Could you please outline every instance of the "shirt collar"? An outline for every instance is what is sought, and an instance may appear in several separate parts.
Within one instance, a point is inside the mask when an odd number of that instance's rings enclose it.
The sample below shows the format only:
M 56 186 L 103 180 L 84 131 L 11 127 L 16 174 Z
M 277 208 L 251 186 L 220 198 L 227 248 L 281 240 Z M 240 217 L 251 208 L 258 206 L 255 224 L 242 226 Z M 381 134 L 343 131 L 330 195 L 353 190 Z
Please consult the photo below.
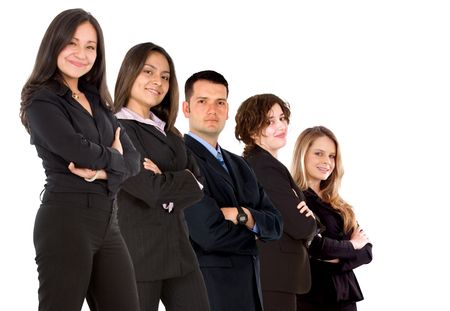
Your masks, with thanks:
M 216 148 L 213 147 L 205 140 L 197 135 L 191 132 L 188 132 L 187 134 L 204 146 L 216 159 L 219 152 L 220 153 L 222 154 L 221 148 L 220 147 L 218 143 Z
M 154 126 L 155 128 L 165 135 L 167 134 L 164 131 L 165 126 L 166 122 L 163 121 L 150 111 L 149 118 L 144 118 L 135 112 L 130 109 L 126 107 L 122 107 L 120 111 L 115 114 L 118 119 L 134 120 L 135 121 L 146 124 Z

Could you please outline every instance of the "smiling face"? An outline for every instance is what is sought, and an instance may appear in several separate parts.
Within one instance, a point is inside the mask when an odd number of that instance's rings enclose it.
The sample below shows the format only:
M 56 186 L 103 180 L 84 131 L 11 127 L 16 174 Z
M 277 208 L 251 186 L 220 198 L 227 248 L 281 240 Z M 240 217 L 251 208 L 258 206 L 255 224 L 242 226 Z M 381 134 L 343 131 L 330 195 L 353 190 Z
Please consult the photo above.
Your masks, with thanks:
M 86 73 L 90 71 L 95 62 L 97 55 L 97 34 L 94 27 L 88 21 L 78 26 L 69 44 L 62 49 L 57 58 L 57 66 L 62 76 L 67 83 L 71 84 Z
M 314 185 L 320 183 L 320 181 L 326 180 L 332 173 L 335 167 L 336 150 L 336 146 L 333 140 L 326 136 L 321 136 L 314 140 L 314 141 L 309 148 L 305 156 L 305 163 L 306 175 L 309 184 Z
M 166 95 L 169 89 L 170 70 L 169 63 L 165 56 L 158 52 L 153 52 L 149 54 L 141 71 L 134 81 L 127 107 L 145 118 L 148 118 L 150 109 L 160 104 Z
M 186 100 L 183 104 L 183 112 L 185 117 L 189 118 L 189 123 L 190 131 L 209 142 L 214 147 L 215 147 L 220 133 L 223 129 L 228 118 L 228 113 L 227 90 L 225 86 L 221 84 L 215 83 L 205 80 L 197 80 L 193 86 L 193 91 L 188 103 Z
M 283 147 L 286 143 L 286 139 L 288 128 L 288 122 L 283 111 L 281 107 L 278 103 L 275 103 L 269 111 L 267 117 L 268 125 L 263 129 L 259 135 L 255 135 L 254 139 L 256 144 L 269 152 L 276 157 L 278 150 Z

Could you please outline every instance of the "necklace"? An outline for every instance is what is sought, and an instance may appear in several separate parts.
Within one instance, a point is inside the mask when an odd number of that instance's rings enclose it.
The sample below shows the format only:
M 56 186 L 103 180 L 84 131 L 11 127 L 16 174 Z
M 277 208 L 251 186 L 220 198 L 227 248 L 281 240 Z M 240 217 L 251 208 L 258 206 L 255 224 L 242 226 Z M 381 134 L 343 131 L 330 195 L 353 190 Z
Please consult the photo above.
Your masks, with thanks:
M 78 93 L 72 92 L 72 98 L 76 99 L 74 100 L 79 100 L 80 96 L 78 95 L 81 93 Z

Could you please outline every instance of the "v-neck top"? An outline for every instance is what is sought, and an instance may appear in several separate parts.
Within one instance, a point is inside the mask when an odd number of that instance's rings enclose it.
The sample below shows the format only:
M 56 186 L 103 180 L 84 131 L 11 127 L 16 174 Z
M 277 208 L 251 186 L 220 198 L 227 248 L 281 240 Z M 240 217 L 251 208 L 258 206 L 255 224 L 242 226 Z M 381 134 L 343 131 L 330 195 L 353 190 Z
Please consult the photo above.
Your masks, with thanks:
M 111 146 L 114 140 L 114 135 L 119 123 L 112 113 L 101 101 L 100 96 L 96 88 L 80 80 L 79 87 L 91 105 L 92 115 L 72 97 L 70 89 L 66 86 L 56 81 L 52 81 L 33 94 L 30 104 L 26 111 L 30 133 L 30 143 L 35 145 L 38 155 L 42 160 L 46 176 L 46 190 L 57 192 L 76 192 L 99 193 L 114 196 L 123 180 L 139 172 L 139 155 L 122 127 L 120 140 L 123 148 L 123 156 Z M 74 162 L 76 167 L 94 169 L 104 169 L 108 176 L 107 180 L 96 180 L 90 183 L 78 176 L 71 173 L 68 168 L 69 162 Z

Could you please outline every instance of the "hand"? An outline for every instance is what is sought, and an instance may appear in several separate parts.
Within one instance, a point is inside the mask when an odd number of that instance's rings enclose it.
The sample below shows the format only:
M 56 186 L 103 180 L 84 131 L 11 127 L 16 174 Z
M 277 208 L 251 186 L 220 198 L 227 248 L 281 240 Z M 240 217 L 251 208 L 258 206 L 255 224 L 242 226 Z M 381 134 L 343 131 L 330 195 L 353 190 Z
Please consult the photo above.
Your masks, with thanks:
M 322 261 L 335 264 L 339 263 L 340 259 L 339 261 L 339 258 L 335 258 L 335 259 L 326 260 L 322 260 Z
M 149 170 L 156 174 L 160 174 L 162 173 L 160 169 L 158 167 L 154 162 L 147 158 L 144 158 L 144 162 L 143 163 L 144 169 Z
M 237 216 L 238 212 L 236 207 L 224 207 L 220 208 L 221 211 L 224 216 L 225 219 L 231 221 L 236 225 L 238 224 L 237 220 Z
M 309 209 L 305 202 L 306 201 L 301 201 L 297 206 L 297 208 L 301 214 L 305 213 L 305 217 L 310 217 L 310 216 L 314 218 L 315 219 L 314 213 Z
M 94 177 L 97 174 L 96 180 L 97 179 L 107 179 L 107 175 L 105 171 L 103 170 L 98 170 L 98 174 L 97 170 L 93 170 L 86 168 L 79 168 L 75 167 L 74 163 L 70 161 L 68 168 L 70 172 L 82 178 L 90 179 Z
M 120 141 L 120 133 L 121 129 L 119 126 L 116 130 L 115 135 L 115 137 L 111 147 L 115 149 L 122 155 L 123 155 L 123 149 L 122 145 Z
M 362 248 L 368 243 L 370 243 L 370 241 L 368 237 L 362 228 L 358 227 L 352 234 L 350 240 L 355 250 L 361 249 Z

